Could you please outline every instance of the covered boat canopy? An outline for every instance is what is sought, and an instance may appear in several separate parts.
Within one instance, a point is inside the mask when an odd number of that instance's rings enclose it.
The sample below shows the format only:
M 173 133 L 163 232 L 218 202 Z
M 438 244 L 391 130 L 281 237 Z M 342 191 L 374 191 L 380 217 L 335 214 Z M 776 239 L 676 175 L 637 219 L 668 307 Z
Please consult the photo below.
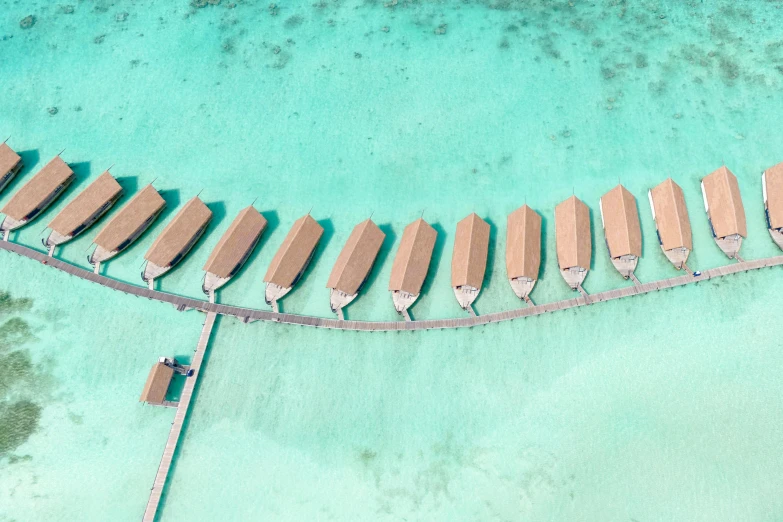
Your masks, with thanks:
M 121 209 L 111 219 L 98 234 L 94 240 L 95 244 L 109 252 L 115 251 L 125 242 L 132 238 L 133 234 L 149 220 L 164 208 L 166 203 L 155 188 L 151 185 L 147 185 Z
M 102 174 L 92 183 L 63 208 L 49 224 L 49 228 L 63 236 L 71 236 L 79 228 L 85 225 L 91 218 L 110 205 L 122 192 L 122 188 L 112 175 L 107 171 Z
M 371 219 L 367 219 L 354 227 L 336 261 L 327 283 L 326 287 L 337 290 L 349 295 L 356 294 L 372 268 L 384 240 L 385 235 Z
M 157 362 L 151 369 L 141 395 L 140 402 L 146 402 L 150 404 L 161 405 L 165 400 L 167 391 L 173 376 L 174 369 L 162 362 Z
M 637 205 L 635 198 L 624 186 L 618 185 L 601 197 L 601 212 L 607 245 L 609 249 L 611 257 L 616 258 L 621 256 L 632 255 L 641 258 L 641 248 L 642 244 L 640 224 Z
M 9 173 L 17 168 L 21 161 L 21 157 L 9 146 L 5 142 L 0 145 L 0 181 L 2 181 Z
M 573 267 L 579 267 L 586 270 L 590 268 L 592 247 L 589 208 L 574 195 L 555 207 L 556 240 L 556 247 L 560 270 L 566 270 Z
M 485 273 L 487 261 L 490 231 L 490 225 L 474 213 L 472 213 L 457 224 L 452 260 L 452 272 L 451 276 L 452 288 L 466 286 L 477 289 L 481 289 Z
M 298 219 L 291 228 L 272 260 L 263 281 L 283 288 L 290 288 L 295 282 L 308 263 L 324 231 L 323 227 L 319 224 L 308 214 Z
M 405 227 L 392 268 L 389 286 L 389 291 L 402 291 L 414 295 L 419 293 L 427 274 L 437 236 L 436 230 L 421 218 Z
M 702 185 L 704 190 L 705 204 L 711 222 L 715 237 L 720 238 L 737 234 L 743 237 L 747 237 L 747 231 L 744 207 L 742 201 L 736 176 L 728 168 L 724 166 L 702 179 Z
M 653 213 L 657 226 L 658 233 L 662 248 L 666 251 L 679 248 L 693 249 L 691 227 L 682 188 L 669 178 L 650 190 L 650 196 Z
M 2 210 L 4 214 L 18 221 L 22 221 L 46 204 L 59 187 L 70 182 L 74 175 L 72 169 L 57 155 L 19 190 L 12 197 Z
M 783 163 L 780 163 L 768 169 L 764 172 L 765 182 L 765 192 L 769 226 L 773 229 L 783 228 Z
M 237 268 L 247 256 L 257 242 L 267 225 L 267 221 L 254 207 L 250 206 L 241 211 L 220 239 L 207 260 L 203 268 L 207 272 L 212 273 L 221 278 L 227 278 L 234 274 Z
M 203 229 L 212 218 L 212 212 L 198 197 L 194 197 L 183 207 L 164 229 L 151 246 L 144 257 L 148 261 L 160 267 L 165 267 L 170 265 L 188 248 Z
M 506 258 L 507 275 L 509 279 L 524 277 L 534 280 L 538 279 L 541 255 L 541 234 L 542 220 L 541 216 L 528 206 L 524 205 L 510 214 L 507 219 Z

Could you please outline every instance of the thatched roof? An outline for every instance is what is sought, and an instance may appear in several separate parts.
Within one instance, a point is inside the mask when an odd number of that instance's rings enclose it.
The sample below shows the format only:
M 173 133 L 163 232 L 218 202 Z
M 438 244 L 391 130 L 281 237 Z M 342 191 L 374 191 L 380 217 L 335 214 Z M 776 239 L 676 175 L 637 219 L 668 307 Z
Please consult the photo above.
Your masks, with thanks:
M 0 145 L 0 179 L 1 179 L 18 165 L 22 158 L 9 146 L 5 142 Z
M 601 210 L 606 240 L 611 256 L 615 258 L 625 255 L 633 255 L 641 258 L 642 250 L 642 240 L 638 210 L 635 197 L 622 185 L 618 185 L 601 197 Z
M 4 214 L 16 220 L 21 221 L 38 208 L 62 185 L 71 181 L 74 175 L 72 169 L 57 155 L 20 189 L 16 192 L 2 210 Z
M 140 402 L 146 402 L 150 404 L 160 405 L 164 402 L 168 388 L 173 376 L 174 370 L 162 362 L 157 362 L 151 369 L 140 397 Z
M 478 289 L 482 287 L 486 268 L 488 253 L 490 230 L 489 224 L 474 213 L 472 213 L 457 224 L 452 260 L 452 266 L 451 283 L 453 287 L 467 286 Z
M 559 265 L 561 270 L 573 267 L 580 267 L 586 270 L 590 268 L 592 243 L 591 236 L 589 208 L 574 195 L 558 205 L 555 210 L 556 240 L 556 246 Z
M 113 216 L 98 234 L 93 242 L 97 245 L 110 252 L 117 250 L 121 244 L 128 240 L 143 224 L 167 205 L 156 189 L 151 185 L 147 185 Z
M 337 259 L 328 280 L 326 287 L 338 290 L 353 296 L 367 277 L 373 265 L 385 238 L 385 234 L 380 229 L 372 220 L 368 219 L 355 226 Z
M 664 251 L 682 247 L 693 250 L 691 226 L 682 188 L 669 178 L 650 190 L 650 195 L 657 225 L 658 232 Z
M 193 239 L 212 218 L 212 212 L 197 196 L 186 203 L 183 207 L 164 229 L 151 246 L 143 258 L 158 266 L 163 267 L 169 266 L 174 260 L 191 243 Z
M 111 202 L 122 192 L 122 188 L 108 171 L 102 174 L 92 183 L 63 208 L 49 224 L 50 229 L 64 236 L 69 236 L 99 211 L 103 207 Z
M 767 169 L 764 174 L 766 183 L 767 209 L 771 228 L 777 229 L 783 227 L 783 162 Z
M 313 253 L 324 231 L 323 227 L 319 224 L 308 214 L 298 219 L 294 224 L 273 258 L 264 278 L 265 282 L 272 283 L 283 288 L 290 288 L 304 269 Z
M 427 274 L 437 236 L 437 231 L 421 218 L 410 224 L 405 228 L 393 263 L 389 286 L 389 291 L 402 291 L 412 294 L 418 294 L 420 291 Z
M 267 225 L 267 221 L 254 207 L 250 206 L 241 211 L 220 239 L 207 260 L 203 269 L 222 278 L 229 277 L 257 242 Z
M 727 167 L 723 166 L 707 176 L 702 181 L 706 196 L 706 201 L 709 207 L 708 214 L 716 237 L 720 238 L 735 234 L 747 237 L 747 229 L 744 208 L 739 189 L 737 178 Z
M 512 279 L 520 277 L 526 277 L 534 280 L 538 279 L 541 257 L 542 217 L 528 206 L 524 205 L 510 214 L 507 219 L 506 252 L 506 258 L 507 278 Z

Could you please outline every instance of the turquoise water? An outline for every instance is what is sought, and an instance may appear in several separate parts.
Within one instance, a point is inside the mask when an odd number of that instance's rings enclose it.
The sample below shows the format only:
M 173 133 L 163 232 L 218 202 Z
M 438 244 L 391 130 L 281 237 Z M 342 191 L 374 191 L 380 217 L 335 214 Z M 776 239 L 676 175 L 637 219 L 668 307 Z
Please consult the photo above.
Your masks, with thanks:
M 52 209 L 12 238 L 37 248 L 46 222 L 80 189 L 109 166 L 131 192 L 153 180 L 170 203 L 169 211 L 137 244 L 103 268 L 109 276 L 140 284 L 141 257 L 179 205 L 200 191 L 217 217 L 194 253 L 158 283 L 161 290 L 199 297 L 203 262 L 235 214 L 255 199 L 271 225 L 246 270 L 220 293 L 219 301 L 264 309 L 262 276 L 292 222 L 310 209 L 327 230 L 311 269 L 283 303 L 284 311 L 329 317 L 327 276 L 352 227 L 370 214 L 389 236 L 369 285 L 345 315 L 350 319 L 395 320 L 387 285 L 394 250 L 405 225 L 423 213 L 440 233 L 430 278 L 412 313 L 418 320 L 462 315 L 448 283 L 455 222 L 474 210 L 494 226 L 488 275 L 475 309 L 482 314 L 520 306 L 504 278 L 505 216 L 526 201 L 546 219 L 544 270 L 532 298 L 542 303 L 572 296 L 555 268 L 553 207 L 574 192 L 593 209 L 594 264 L 584 286 L 591 292 L 626 286 L 605 255 L 597 199 L 620 180 L 638 199 L 645 245 L 637 276 L 645 282 L 676 274 L 657 247 L 645 191 L 670 175 L 683 187 L 695 234 L 691 267 L 704 269 L 728 263 L 709 237 L 698 180 L 725 162 L 739 178 L 750 233 L 741 253 L 749 259 L 778 254 L 765 229 L 759 173 L 783 158 L 778 135 L 783 57 L 780 3 L 556 2 L 336 2 L 308 3 L 228 2 L 197 8 L 179 0 L 175 2 L 0 3 L 0 132 L 30 165 L 0 197 L 0 204 L 58 151 L 75 166 L 79 182 Z M 779 447 L 781 422 L 780 343 L 772 332 L 782 282 L 774 269 L 545 317 L 458 331 L 362 334 L 220 320 L 160 520 L 268 519 L 401 520 L 776 520 L 782 517 Z M 2 356 L 17 352 L 3 377 L 0 414 L 15 421 L 0 440 L 0 520 L 139 520 L 174 413 L 136 403 L 148 367 L 160 355 L 189 355 L 196 345 L 202 317 L 95 288 L 15 256 L 2 255 L 0 289 L 23 301 L 1 311 Z M 59 257 L 84 266 L 94 229 L 59 251 Z M 23 30 L 18 23 L 30 14 L 35 25 Z

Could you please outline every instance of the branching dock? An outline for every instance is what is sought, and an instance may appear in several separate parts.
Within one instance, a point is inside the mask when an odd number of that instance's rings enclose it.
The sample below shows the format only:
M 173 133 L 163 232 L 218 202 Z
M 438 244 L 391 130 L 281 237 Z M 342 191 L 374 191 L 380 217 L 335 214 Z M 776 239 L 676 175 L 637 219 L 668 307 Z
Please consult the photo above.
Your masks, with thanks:
M 190 405 L 193 393 L 217 314 L 213 312 L 208 312 L 206 317 L 198 344 L 190 365 L 193 375 L 187 378 L 179 400 L 168 438 L 151 491 L 147 506 L 143 518 L 143 522 L 154 522 L 155 518 L 177 446 L 185 419 Z
M 211 303 L 201 300 L 184 297 L 121 282 L 48 256 L 44 253 L 28 247 L 0 240 L 0 249 L 19 254 L 75 276 L 129 294 L 171 304 L 181 310 L 193 309 L 236 317 L 246 322 L 259 320 L 323 328 L 362 331 L 382 331 L 421 330 L 468 327 L 532 316 L 651 292 L 700 282 L 732 274 L 769 267 L 783 265 L 783 255 L 736 263 L 703 271 L 700 276 L 687 274 L 657 281 L 591 294 L 587 299 L 580 297 L 549 303 L 489 314 L 451 319 L 379 322 L 367 321 L 340 320 L 275 312 Z

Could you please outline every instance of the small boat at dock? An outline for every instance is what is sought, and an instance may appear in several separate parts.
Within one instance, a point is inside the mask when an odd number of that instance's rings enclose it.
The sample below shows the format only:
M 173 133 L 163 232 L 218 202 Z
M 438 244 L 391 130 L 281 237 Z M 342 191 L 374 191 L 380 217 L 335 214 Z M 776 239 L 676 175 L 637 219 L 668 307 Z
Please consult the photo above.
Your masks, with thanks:
M 542 217 L 529 206 L 525 205 L 510 213 L 507 219 L 506 250 L 506 261 L 507 277 L 512 288 L 517 297 L 531 304 L 530 295 L 537 281 L 539 275 L 541 256 L 541 239 Z
M 267 304 L 271 305 L 274 311 L 278 311 L 278 300 L 289 293 L 302 276 L 311 261 L 324 230 L 322 226 L 308 214 L 296 220 L 272 260 L 264 278 L 266 284 L 265 295 L 265 300 Z
M 23 186 L 11 198 L 1 211 L 6 216 L 0 224 L 0 231 L 7 237 L 8 233 L 23 226 L 35 218 L 42 212 L 56 199 L 62 194 L 74 178 L 74 174 L 69 165 L 58 156 L 56 156 Z
M 395 308 L 399 314 L 409 319 L 408 310 L 418 298 L 429 268 L 437 236 L 437 231 L 425 221 L 420 218 L 405 227 L 392 267 L 389 286 Z
M 736 176 L 727 167 L 723 166 L 702 179 L 701 185 L 705 208 L 713 237 L 720 248 L 729 258 L 740 259 L 738 254 L 741 247 L 743 238 L 747 237 L 747 231 L 745 213 Z
M 599 201 L 599 205 L 606 245 L 613 264 L 624 279 L 632 278 L 638 262 L 641 256 L 642 244 L 641 231 L 637 205 L 635 197 L 622 185 L 618 185 L 602 196 Z
M 488 253 L 490 230 L 489 224 L 474 213 L 457 223 L 452 259 L 451 284 L 457 300 L 461 308 L 475 315 L 471 306 L 477 297 L 482 287 L 486 269 Z
M 227 283 L 243 266 L 258 243 L 267 226 L 267 221 L 254 207 L 250 206 L 240 212 L 217 243 L 206 262 L 203 268 L 205 272 L 202 289 L 205 294 L 212 296 L 215 291 Z
M 24 166 L 22 159 L 13 149 L 5 143 L 0 144 L 0 193 L 6 187 Z
M 188 201 L 167 225 L 153 243 L 144 256 L 146 262 L 141 275 L 142 279 L 152 290 L 154 286 L 154 280 L 165 274 L 185 257 L 205 231 L 212 217 L 212 212 L 197 196 Z
M 111 208 L 122 195 L 123 189 L 111 174 L 107 170 L 62 209 L 49 224 L 50 234 L 42 242 L 51 254 L 56 246 L 73 239 L 95 223 Z
M 766 220 L 769 232 L 774 242 L 783 250 L 783 162 L 767 169 L 762 175 L 762 186 Z
M 127 248 L 147 230 L 166 206 L 165 202 L 156 189 L 150 184 L 138 193 L 110 219 L 97 235 L 93 242 L 97 246 L 88 257 L 88 261 L 98 273 L 100 264 L 114 257 Z
M 670 178 L 648 191 L 648 198 L 660 246 L 667 258 L 678 270 L 687 269 L 686 263 L 689 255 L 693 248 L 691 226 L 682 188 Z
M 354 227 L 337 259 L 327 282 L 326 287 L 330 289 L 330 308 L 341 320 L 343 317 L 342 309 L 355 299 L 366 281 L 371 271 L 386 235 L 381 230 L 371 219 L 367 219 Z
M 557 255 L 561 274 L 570 287 L 574 290 L 580 289 L 583 282 L 587 275 L 590 268 L 592 252 L 591 226 L 589 208 L 580 200 L 576 196 L 572 196 L 555 207 L 556 245 Z

